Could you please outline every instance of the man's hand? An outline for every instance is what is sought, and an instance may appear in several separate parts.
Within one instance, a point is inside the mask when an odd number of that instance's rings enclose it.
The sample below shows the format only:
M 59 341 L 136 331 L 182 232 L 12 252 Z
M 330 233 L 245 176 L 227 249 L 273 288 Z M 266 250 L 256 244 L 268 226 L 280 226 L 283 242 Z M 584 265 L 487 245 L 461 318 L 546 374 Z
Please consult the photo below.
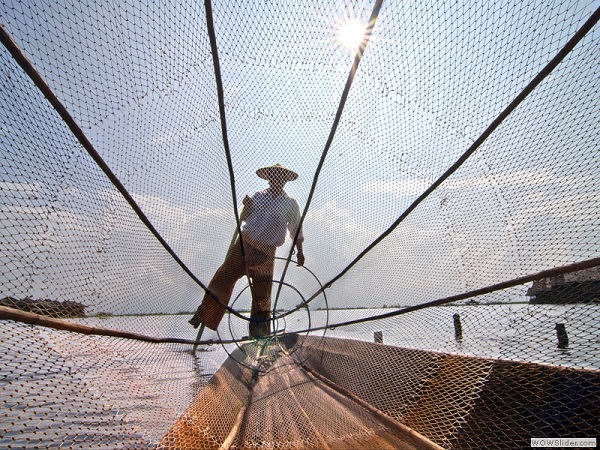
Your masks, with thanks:
M 297 252 L 297 266 L 303 266 L 305 262 L 305 257 L 303 251 L 303 247 L 301 242 L 299 242 L 296 244 Z
M 240 215 L 240 219 L 242 222 L 247 220 L 246 219 L 248 218 L 252 211 L 253 205 L 253 201 L 247 194 L 242 201 L 243 205 L 242 211 Z

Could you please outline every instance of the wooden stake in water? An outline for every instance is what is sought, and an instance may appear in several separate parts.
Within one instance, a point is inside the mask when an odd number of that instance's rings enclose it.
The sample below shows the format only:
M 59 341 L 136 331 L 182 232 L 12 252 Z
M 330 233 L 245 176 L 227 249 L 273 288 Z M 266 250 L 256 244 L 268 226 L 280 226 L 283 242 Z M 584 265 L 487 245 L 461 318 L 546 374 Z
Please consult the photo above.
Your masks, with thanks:
M 463 339 L 462 332 L 462 326 L 460 318 L 460 315 L 456 312 L 453 316 L 454 329 L 455 335 L 455 340 L 460 341 Z
M 567 336 L 566 328 L 564 323 L 556 323 L 555 326 L 558 342 L 558 348 L 567 348 L 569 344 L 568 334 Z
M 382 344 L 383 342 L 383 331 L 375 331 L 374 334 L 374 342 Z

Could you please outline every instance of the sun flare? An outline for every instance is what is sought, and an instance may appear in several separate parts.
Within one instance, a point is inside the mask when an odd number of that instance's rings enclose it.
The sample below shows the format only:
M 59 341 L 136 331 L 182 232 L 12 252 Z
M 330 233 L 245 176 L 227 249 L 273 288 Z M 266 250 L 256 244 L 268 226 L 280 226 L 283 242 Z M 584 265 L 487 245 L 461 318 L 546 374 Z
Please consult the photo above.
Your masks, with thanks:
M 357 19 L 350 19 L 338 24 L 336 32 L 336 40 L 338 45 L 350 52 L 356 52 L 358 49 L 360 44 L 363 39 L 366 28 L 366 26 Z

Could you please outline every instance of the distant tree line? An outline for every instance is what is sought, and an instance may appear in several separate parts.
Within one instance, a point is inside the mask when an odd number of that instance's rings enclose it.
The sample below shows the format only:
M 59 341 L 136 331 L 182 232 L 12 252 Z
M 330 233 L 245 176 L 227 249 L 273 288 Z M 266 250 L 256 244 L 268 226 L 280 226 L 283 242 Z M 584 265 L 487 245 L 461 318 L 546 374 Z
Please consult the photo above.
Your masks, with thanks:
M 4 306 L 24 311 L 51 317 L 56 318 L 70 318 L 85 317 L 85 309 L 87 306 L 74 301 L 61 301 L 45 299 L 34 299 L 30 297 L 23 299 L 17 299 L 13 297 L 6 297 L 0 300 L 0 306 Z

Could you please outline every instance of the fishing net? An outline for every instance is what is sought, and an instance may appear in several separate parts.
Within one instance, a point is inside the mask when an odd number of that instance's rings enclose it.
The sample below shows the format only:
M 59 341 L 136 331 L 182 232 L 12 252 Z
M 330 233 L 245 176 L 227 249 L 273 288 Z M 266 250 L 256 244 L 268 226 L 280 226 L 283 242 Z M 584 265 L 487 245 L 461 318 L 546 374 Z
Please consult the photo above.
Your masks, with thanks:
M 595 438 L 600 427 L 597 411 L 600 393 L 600 181 L 598 121 L 600 106 L 598 1 L 407 2 L 353 1 L 120 2 L 7 0 L 1 4 L 0 97 L 0 360 L 0 448 L 250 448 L 525 448 L 533 437 Z M 277 162 L 299 174 L 284 190 L 297 204 L 292 227 L 268 269 L 253 263 L 244 199 L 270 186 L 256 171 Z M 236 247 L 239 238 L 243 270 L 228 302 L 209 288 L 213 276 Z M 260 271 L 271 290 L 262 318 L 268 329 L 259 339 L 249 332 Z M 225 310 L 216 330 L 188 323 L 205 296 Z M 303 234 L 304 265 L 294 245 Z

